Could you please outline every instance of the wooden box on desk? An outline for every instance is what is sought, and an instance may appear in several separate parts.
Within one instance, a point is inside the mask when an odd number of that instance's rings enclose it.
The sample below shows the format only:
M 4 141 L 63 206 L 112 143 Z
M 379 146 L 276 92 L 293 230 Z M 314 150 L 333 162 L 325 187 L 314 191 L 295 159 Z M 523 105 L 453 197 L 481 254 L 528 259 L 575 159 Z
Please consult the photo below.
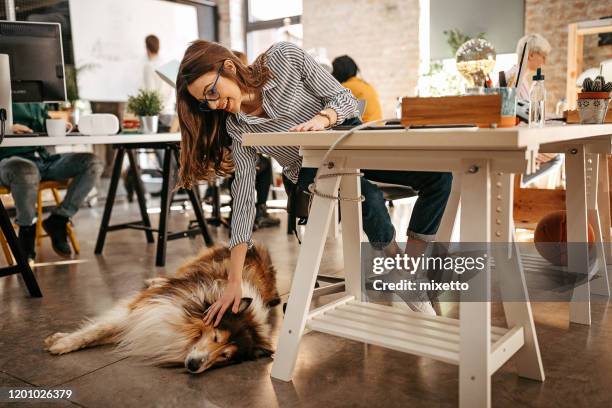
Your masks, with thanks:
M 403 97 L 402 102 L 402 109 L 401 122 L 402 126 L 421 125 L 462 124 L 472 124 L 481 127 L 489 127 L 493 124 L 501 125 L 501 95 L 468 95 L 463 96 L 423 97 Z

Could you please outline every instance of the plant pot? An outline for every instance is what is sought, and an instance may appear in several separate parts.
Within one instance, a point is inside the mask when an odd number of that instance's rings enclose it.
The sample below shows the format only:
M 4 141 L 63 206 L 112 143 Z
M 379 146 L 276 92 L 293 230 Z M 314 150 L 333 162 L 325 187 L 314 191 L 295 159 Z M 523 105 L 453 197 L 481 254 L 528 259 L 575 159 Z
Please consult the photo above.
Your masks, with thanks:
M 156 114 L 155 116 L 141 116 L 140 119 L 140 129 L 141 133 L 148 134 L 153 133 L 157 133 L 158 129 L 159 118 Z
M 607 111 L 609 106 L 610 96 L 608 92 L 583 92 L 578 94 L 578 110 L 581 124 L 600 124 L 604 123 Z

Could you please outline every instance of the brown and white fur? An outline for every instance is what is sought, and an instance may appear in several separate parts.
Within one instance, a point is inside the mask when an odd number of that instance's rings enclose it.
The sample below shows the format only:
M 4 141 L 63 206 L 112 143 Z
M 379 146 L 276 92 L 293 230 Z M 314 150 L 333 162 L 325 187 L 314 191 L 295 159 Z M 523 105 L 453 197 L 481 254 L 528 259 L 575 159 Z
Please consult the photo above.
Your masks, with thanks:
M 53 354 L 60 355 L 88 347 L 105 344 L 115 344 L 117 351 L 123 355 L 137 357 L 149 363 L 159 365 L 183 365 L 192 373 L 200 373 L 211 367 L 229 364 L 271 355 L 269 309 L 280 302 L 276 286 L 275 272 L 267 250 L 256 246 L 248 250 L 243 272 L 242 297 L 238 313 L 234 314 L 229 309 L 224 315 L 218 327 L 203 324 L 203 317 L 208 307 L 220 297 L 226 284 L 229 267 L 229 248 L 217 247 L 203 251 L 199 256 L 180 267 L 174 277 L 159 277 L 147 281 L 148 287 L 131 297 L 123 300 L 107 312 L 85 323 L 77 330 L 71 333 L 57 333 L 45 338 L 46 350 Z

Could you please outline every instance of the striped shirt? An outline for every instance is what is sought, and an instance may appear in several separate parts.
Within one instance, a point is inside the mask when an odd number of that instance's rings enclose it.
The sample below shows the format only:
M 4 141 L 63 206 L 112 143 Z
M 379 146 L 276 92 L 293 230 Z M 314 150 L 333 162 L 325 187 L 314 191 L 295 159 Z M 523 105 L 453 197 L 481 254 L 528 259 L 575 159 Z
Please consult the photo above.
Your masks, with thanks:
M 242 133 L 253 133 L 285 132 L 294 126 L 312 119 L 321 109 L 332 108 L 337 114 L 337 124 L 357 115 L 357 101 L 348 89 L 343 87 L 323 68 L 317 64 L 313 58 L 296 45 L 286 42 L 279 42 L 266 51 L 267 59 L 266 63 L 272 73 L 272 77 L 262 88 L 262 106 L 268 118 L 264 118 L 248 115 L 242 112 L 229 115 L 227 121 L 227 130 L 232 140 L 232 157 L 235 167 L 234 179 L 231 189 L 233 201 L 230 248 L 244 242 L 252 247 L 252 232 L 256 211 L 256 196 L 255 185 L 257 152 L 272 156 L 283 168 L 283 172 L 292 182 L 297 182 L 302 160 L 298 147 L 261 146 L 256 148 L 242 145 Z

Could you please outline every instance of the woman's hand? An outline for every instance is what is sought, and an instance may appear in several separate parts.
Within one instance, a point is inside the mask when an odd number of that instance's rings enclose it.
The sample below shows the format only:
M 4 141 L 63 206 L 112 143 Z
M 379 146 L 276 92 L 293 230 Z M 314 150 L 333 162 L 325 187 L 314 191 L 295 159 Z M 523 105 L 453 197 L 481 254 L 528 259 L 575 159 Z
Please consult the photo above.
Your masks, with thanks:
M 240 303 L 242 298 L 241 279 L 239 280 L 229 280 L 225 288 L 222 296 L 214 303 L 209 307 L 203 319 L 205 324 L 208 325 L 214 322 L 214 326 L 217 327 L 225 313 L 231 306 L 233 314 L 238 312 Z
M 297 125 L 289 129 L 289 131 L 297 132 L 308 131 L 318 131 L 326 129 L 330 124 L 328 118 L 318 115 L 308 121 Z

